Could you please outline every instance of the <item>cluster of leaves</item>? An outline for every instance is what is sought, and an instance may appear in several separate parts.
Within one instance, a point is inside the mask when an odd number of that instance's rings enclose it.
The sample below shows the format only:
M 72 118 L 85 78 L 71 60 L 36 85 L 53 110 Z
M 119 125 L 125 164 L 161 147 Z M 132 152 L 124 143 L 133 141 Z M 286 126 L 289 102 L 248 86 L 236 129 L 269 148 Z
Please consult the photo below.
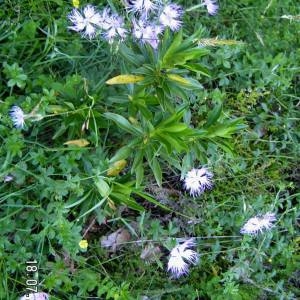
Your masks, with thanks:
M 199 17 L 197 9 L 189 12 L 192 21 L 186 20 L 186 27 L 175 35 L 167 31 L 157 52 L 148 45 L 120 44 L 113 50 L 100 41 L 89 42 L 68 32 L 66 16 L 73 4 L 57 1 L 14 1 L 0 2 L 0 33 L 2 70 L 0 74 L 0 138 L 1 185 L 0 190 L 0 264 L 1 268 L 0 299 L 15 299 L 26 291 L 25 261 L 38 260 L 40 289 L 47 291 L 55 299 L 85 299 L 89 296 L 110 299 L 193 299 L 199 297 L 210 299 L 250 299 L 262 297 L 295 298 L 299 284 L 295 271 L 298 260 L 296 230 L 297 205 L 295 158 L 297 157 L 296 108 L 300 91 L 296 84 L 300 56 L 295 49 L 299 38 L 290 32 L 299 32 L 299 23 L 282 19 L 282 28 L 273 20 L 284 14 L 297 15 L 296 1 L 289 1 L 282 7 L 276 2 L 267 7 L 265 1 L 244 1 L 240 3 L 222 3 L 222 12 L 216 19 Z M 199 236 L 200 263 L 189 276 L 176 282 L 169 279 L 162 263 L 166 257 L 163 249 L 158 250 L 160 258 L 141 262 L 141 251 L 157 243 L 169 250 L 175 243 L 168 238 L 182 236 Z M 200 199 L 189 199 L 181 189 L 180 178 L 195 165 L 208 163 L 214 167 L 215 189 Z M 239 236 L 239 228 L 248 216 L 271 209 L 279 213 L 278 229 L 256 240 Z M 112 254 L 100 246 L 100 237 L 125 225 L 134 240 L 141 241 L 134 246 L 122 247 Z M 27 121 L 23 131 L 14 129 L 8 113 L 11 105 L 19 105 L 27 113 L 37 114 L 41 117 Z M 211 36 L 224 35 L 228 44 L 217 48 L 217 39 L 207 40 L 208 30 Z M 89 244 L 87 251 L 80 249 L 79 241 L 88 237 Z M 230 46 L 231 39 L 242 40 L 247 44 Z M 111 8 L 120 6 L 119 1 L 110 1 Z M 277 31 L 283 43 L 275 43 Z M 192 1 L 187 1 L 183 7 L 193 6 Z
M 144 167 L 142 158 L 145 158 L 152 170 L 158 185 L 162 185 L 162 172 L 159 161 L 165 161 L 173 167 L 186 171 L 192 167 L 195 160 L 203 161 L 203 153 L 208 141 L 213 142 L 226 149 L 232 149 L 230 143 L 225 142 L 232 134 L 243 128 L 241 119 L 227 120 L 221 120 L 222 104 L 217 105 L 208 113 L 203 126 L 195 126 L 191 117 L 192 113 L 189 107 L 189 99 L 194 91 L 202 88 L 199 82 L 188 76 L 183 76 L 191 71 L 208 76 L 207 70 L 201 64 L 194 61 L 207 54 L 207 50 L 194 46 L 198 33 L 184 40 L 181 31 L 174 37 L 166 32 L 161 47 L 156 54 L 148 47 L 139 47 L 140 53 L 136 54 L 132 50 L 121 44 L 120 49 L 121 54 L 136 68 L 129 71 L 131 75 L 123 75 L 112 78 L 107 83 L 111 84 L 128 83 L 133 80 L 140 83 L 121 94 L 128 94 L 128 100 L 123 97 L 111 97 L 112 101 L 116 98 L 128 107 L 129 121 L 119 114 L 109 113 L 104 114 L 107 118 L 113 121 L 122 129 L 133 135 L 129 143 L 118 151 L 112 160 L 127 159 L 134 148 L 136 151 L 131 170 L 137 174 L 136 181 L 138 185 L 143 182 Z M 185 153 L 182 167 L 180 161 L 180 153 Z

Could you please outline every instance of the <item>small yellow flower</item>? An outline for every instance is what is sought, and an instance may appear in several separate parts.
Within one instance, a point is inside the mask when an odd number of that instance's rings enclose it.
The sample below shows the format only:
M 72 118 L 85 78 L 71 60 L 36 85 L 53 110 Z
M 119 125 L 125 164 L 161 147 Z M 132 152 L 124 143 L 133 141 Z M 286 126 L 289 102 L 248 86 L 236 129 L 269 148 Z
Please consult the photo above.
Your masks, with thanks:
M 88 241 L 86 240 L 81 240 L 79 243 L 80 248 L 85 250 L 86 248 L 87 250 L 88 245 Z
M 73 6 L 76 8 L 78 8 L 80 3 L 80 1 L 78 0 L 72 0 Z

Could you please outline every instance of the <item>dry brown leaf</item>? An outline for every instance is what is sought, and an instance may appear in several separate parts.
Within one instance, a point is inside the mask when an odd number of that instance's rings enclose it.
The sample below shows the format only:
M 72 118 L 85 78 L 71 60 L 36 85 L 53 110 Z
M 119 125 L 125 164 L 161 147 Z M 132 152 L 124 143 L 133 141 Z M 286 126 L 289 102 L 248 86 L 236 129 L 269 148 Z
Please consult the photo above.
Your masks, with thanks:
M 131 236 L 129 232 L 129 231 L 124 228 L 121 228 L 116 231 L 106 236 L 103 236 L 101 239 L 101 247 L 106 248 L 111 251 L 114 252 L 123 244 L 131 240 Z
M 161 250 L 159 246 L 147 245 L 143 250 L 140 256 L 141 259 L 147 262 L 152 262 L 154 261 L 162 255 L 162 254 Z

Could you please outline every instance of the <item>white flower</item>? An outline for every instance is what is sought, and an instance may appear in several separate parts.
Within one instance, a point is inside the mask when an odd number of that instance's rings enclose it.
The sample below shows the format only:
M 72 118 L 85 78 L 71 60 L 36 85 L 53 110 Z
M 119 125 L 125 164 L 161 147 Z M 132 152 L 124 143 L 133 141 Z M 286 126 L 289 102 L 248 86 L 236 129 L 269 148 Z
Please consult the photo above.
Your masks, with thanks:
M 6 182 L 10 182 L 14 180 L 14 177 L 11 175 L 6 175 L 3 180 L 3 182 L 8 183 Z
M 172 31 L 176 31 L 180 28 L 182 23 L 181 20 L 177 20 L 182 16 L 182 10 L 180 6 L 172 3 L 165 6 L 159 18 L 160 23 L 166 27 L 169 27 Z
M 145 26 L 146 26 L 145 21 L 141 19 L 139 20 L 137 20 L 133 19 L 133 33 L 134 37 L 138 39 L 142 39 Z
M 216 5 L 216 0 L 204 0 L 204 5 L 206 6 L 207 10 L 210 15 L 214 15 L 217 14 L 219 7 L 217 3 Z
M 49 295 L 43 292 L 38 292 L 40 293 L 31 293 L 27 295 L 30 297 L 28 297 L 25 295 L 20 298 L 20 300 L 47 300 L 49 299 Z
M 189 190 L 191 196 L 197 196 L 204 192 L 206 188 L 207 189 L 212 188 L 212 184 L 211 180 L 213 176 L 214 175 L 210 172 L 204 167 L 203 167 L 199 169 L 193 169 L 187 173 L 185 178 L 184 181 L 184 185 L 187 190 Z
M 15 105 L 15 106 L 12 107 L 9 113 L 13 123 L 16 128 L 24 128 L 25 122 L 25 118 L 26 116 L 23 111 L 20 107 Z
M 159 37 L 157 36 L 162 33 L 163 29 L 161 26 L 157 25 L 152 25 L 150 24 L 144 28 L 142 40 L 148 43 L 155 49 L 158 47 L 159 41 Z
M 128 10 L 135 13 L 139 13 L 142 15 L 148 16 L 147 15 L 148 13 L 156 8 L 154 1 L 148 0 L 133 0 L 129 3 L 128 1 L 127 6 Z
M 96 27 L 101 27 L 103 22 L 103 20 L 101 16 L 97 11 L 92 5 L 87 5 L 83 10 L 83 14 L 81 14 L 79 10 L 75 9 L 74 8 L 70 14 L 69 13 L 68 19 L 75 25 L 67 27 L 77 32 L 81 32 L 83 37 L 88 37 L 89 39 L 93 38 L 96 34 Z
M 245 234 L 255 235 L 260 232 L 261 232 L 265 229 L 267 230 L 274 226 L 272 222 L 276 221 L 276 217 L 274 213 L 269 212 L 262 216 L 256 216 L 249 219 L 242 228 L 241 227 L 240 233 Z
M 159 43 L 159 34 L 161 34 L 163 30 L 163 27 L 159 25 L 150 24 L 146 24 L 145 21 L 141 19 L 142 20 L 135 21 L 134 19 L 133 24 L 133 34 L 136 38 L 145 43 L 149 43 L 154 49 L 156 49 Z
M 107 19 L 105 21 L 103 25 L 103 29 L 107 30 L 105 34 L 104 35 L 105 39 L 107 39 L 109 43 L 112 43 L 116 37 L 120 38 L 122 40 L 125 38 L 127 31 L 124 27 L 124 21 L 122 17 L 116 14 L 109 16 L 109 11 L 104 11 L 102 16 L 107 15 Z
M 183 243 L 183 244 L 177 246 L 173 248 L 170 254 L 170 257 L 167 270 L 171 272 L 172 273 L 172 277 L 177 278 L 188 273 L 189 269 L 189 264 L 191 264 L 195 265 L 198 263 L 199 257 L 198 253 L 188 248 L 193 247 L 195 246 L 194 239 L 192 238 Z
M 101 17 L 103 21 L 101 25 L 101 28 L 105 29 L 103 30 L 108 30 L 112 25 L 111 26 L 112 20 L 112 18 L 111 13 L 109 8 L 104 8 L 104 9 L 101 14 Z

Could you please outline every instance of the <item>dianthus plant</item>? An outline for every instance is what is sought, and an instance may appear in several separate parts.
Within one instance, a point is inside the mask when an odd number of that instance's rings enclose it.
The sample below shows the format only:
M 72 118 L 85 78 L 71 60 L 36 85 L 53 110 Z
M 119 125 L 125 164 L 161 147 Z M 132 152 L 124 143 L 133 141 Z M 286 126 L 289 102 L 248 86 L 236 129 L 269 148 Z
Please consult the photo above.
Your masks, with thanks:
M 203 88 L 200 82 L 195 79 L 196 75 L 209 76 L 207 68 L 199 60 L 210 52 L 200 44 L 201 32 L 196 32 L 185 39 L 183 17 L 185 13 L 185 8 L 176 3 L 151 0 L 138 0 L 125 2 L 120 14 L 108 7 L 99 9 L 92 5 L 88 5 L 80 9 L 74 9 L 68 16 L 70 24 L 69 29 L 80 33 L 83 38 L 105 40 L 114 50 L 119 60 L 117 66 L 122 66 L 122 70 L 126 70 L 125 74 L 118 69 L 115 70 L 116 76 L 106 81 L 109 90 L 111 85 L 122 85 L 118 89 L 124 99 L 123 106 L 117 105 L 110 111 L 103 112 L 103 117 L 115 123 L 125 134 L 125 142 L 121 142 L 110 162 L 115 163 L 121 160 L 132 159 L 131 172 L 136 174 L 136 186 L 142 183 L 145 166 L 150 167 L 158 184 L 162 184 L 162 162 L 167 162 L 176 168 L 180 168 L 183 174 L 190 168 L 194 160 L 200 160 L 200 156 L 191 157 L 189 153 L 200 153 L 199 148 L 203 144 L 216 141 L 218 145 L 222 144 L 222 138 L 228 139 L 232 134 L 243 128 L 240 119 L 220 121 L 222 114 L 222 106 L 218 105 L 210 113 L 203 128 L 197 126 L 187 117 L 191 112 L 189 106 L 189 98 Z M 206 189 L 211 187 L 209 171 L 203 177 L 198 171 L 196 178 L 188 180 L 184 183 L 192 196 L 198 196 Z M 209 14 L 216 15 L 218 7 L 215 1 L 203 1 L 201 5 L 207 7 Z M 188 165 L 181 167 L 182 162 L 177 159 L 184 156 L 190 160 Z M 202 181 L 207 177 L 207 181 Z

